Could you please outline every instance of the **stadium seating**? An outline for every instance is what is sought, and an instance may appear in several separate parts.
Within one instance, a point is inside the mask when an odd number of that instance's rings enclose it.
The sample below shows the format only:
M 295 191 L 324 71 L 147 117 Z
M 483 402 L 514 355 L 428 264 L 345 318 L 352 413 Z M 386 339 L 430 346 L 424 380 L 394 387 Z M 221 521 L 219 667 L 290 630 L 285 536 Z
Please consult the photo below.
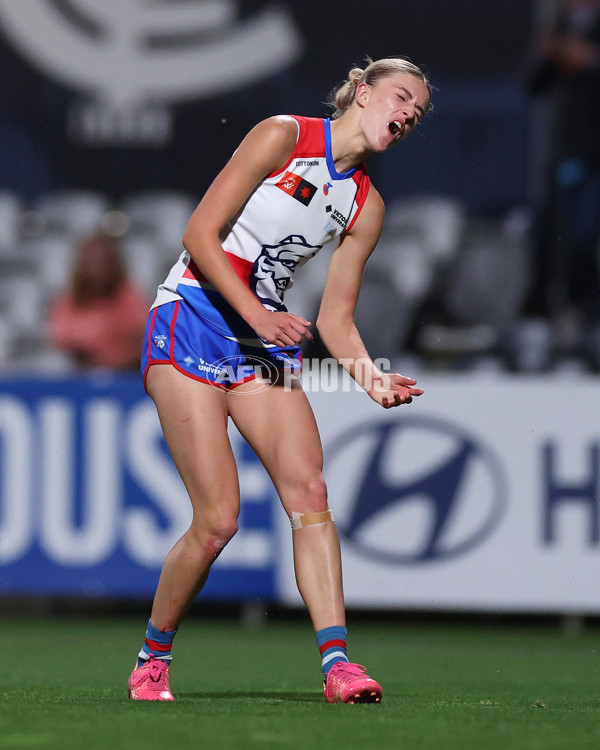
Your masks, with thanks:
M 457 367 L 475 356 L 481 369 L 503 367 L 508 359 L 513 367 L 529 371 L 547 369 L 552 364 L 547 354 L 552 347 L 552 331 L 547 320 L 534 327 L 519 319 L 530 280 L 529 226 L 517 210 L 498 220 L 472 219 L 460 200 L 446 195 L 422 195 L 388 204 L 384 231 L 376 251 L 367 264 L 356 316 L 357 325 L 371 354 L 392 359 L 415 353 L 434 366 L 442 354 L 445 365 Z M 196 196 L 174 191 L 152 191 L 136 193 L 117 201 L 99 192 L 71 190 L 47 193 L 28 206 L 15 192 L 0 192 L 0 372 L 33 367 L 54 372 L 64 370 L 69 364 L 61 354 L 49 348 L 45 336 L 46 316 L 50 300 L 68 284 L 78 238 L 102 228 L 118 237 L 129 273 L 150 300 L 182 249 L 182 234 L 198 201 Z M 285 298 L 289 308 L 315 322 L 333 250 L 325 247 L 306 267 L 299 269 L 294 286 Z M 532 336 L 539 345 L 537 358 L 524 356 L 531 347 Z M 569 361 L 568 366 L 576 369 L 581 363 Z

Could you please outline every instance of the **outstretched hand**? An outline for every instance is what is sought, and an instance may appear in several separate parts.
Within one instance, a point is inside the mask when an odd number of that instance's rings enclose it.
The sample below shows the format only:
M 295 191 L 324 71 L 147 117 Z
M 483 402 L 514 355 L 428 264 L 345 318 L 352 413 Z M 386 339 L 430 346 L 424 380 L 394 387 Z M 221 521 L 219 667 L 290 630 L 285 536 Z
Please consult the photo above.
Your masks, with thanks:
M 411 403 L 413 398 L 419 396 L 424 392 L 423 389 L 414 387 L 417 381 L 397 373 L 383 373 L 375 379 L 372 386 L 367 392 L 371 398 L 382 406 L 387 409 L 405 404 Z
M 295 346 L 300 345 L 303 339 L 312 340 L 313 336 L 309 329 L 311 323 L 304 318 L 287 312 L 280 312 L 265 310 L 265 314 L 262 317 L 259 323 L 254 325 L 254 328 L 260 338 L 269 343 L 284 347 Z

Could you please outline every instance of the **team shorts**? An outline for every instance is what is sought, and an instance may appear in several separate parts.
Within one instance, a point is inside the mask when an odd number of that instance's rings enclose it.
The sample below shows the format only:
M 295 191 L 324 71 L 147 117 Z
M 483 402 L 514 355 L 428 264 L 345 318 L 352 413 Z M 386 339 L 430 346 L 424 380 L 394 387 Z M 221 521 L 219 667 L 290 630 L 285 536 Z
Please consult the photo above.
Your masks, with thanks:
M 150 366 L 156 364 L 170 364 L 188 377 L 227 390 L 259 377 L 271 380 L 278 379 L 282 374 L 299 377 L 302 366 L 301 347 L 267 347 L 255 346 L 229 339 L 214 329 L 185 302 L 181 300 L 163 304 L 151 310 L 148 317 L 144 339 L 141 366 L 144 383 Z

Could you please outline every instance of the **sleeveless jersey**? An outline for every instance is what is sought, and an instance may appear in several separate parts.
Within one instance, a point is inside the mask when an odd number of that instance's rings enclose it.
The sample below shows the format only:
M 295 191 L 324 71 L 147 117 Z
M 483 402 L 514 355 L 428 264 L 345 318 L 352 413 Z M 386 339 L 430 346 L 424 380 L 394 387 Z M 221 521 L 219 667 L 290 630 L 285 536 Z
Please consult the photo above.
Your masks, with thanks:
M 332 157 L 330 119 L 295 117 L 298 127 L 298 139 L 290 159 L 280 170 L 267 176 L 255 189 L 240 211 L 227 225 L 221 235 L 221 243 L 235 272 L 255 294 L 268 310 L 286 311 L 283 301 L 285 291 L 292 286 L 294 272 L 316 254 L 326 243 L 339 244 L 341 234 L 350 229 L 366 200 L 370 183 L 364 164 L 345 173 L 337 173 Z M 153 307 L 175 300 L 185 300 L 202 319 L 225 337 L 245 343 L 268 346 L 205 278 L 188 253 L 184 251 L 159 289 Z

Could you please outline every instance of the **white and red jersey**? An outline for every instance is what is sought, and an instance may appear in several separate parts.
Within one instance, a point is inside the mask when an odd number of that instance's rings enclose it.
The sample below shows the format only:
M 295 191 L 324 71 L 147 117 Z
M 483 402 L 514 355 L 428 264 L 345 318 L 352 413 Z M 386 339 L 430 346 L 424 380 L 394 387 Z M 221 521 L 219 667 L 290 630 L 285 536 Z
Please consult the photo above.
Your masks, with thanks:
M 309 260 L 327 243 L 339 244 L 341 234 L 352 226 L 366 199 L 370 183 L 364 164 L 345 173 L 337 173 L 332 157 L 330 119 L 295 117 L 298 127 L 298 139 L 290 160 L 276 173 L 270 174 L 259 184 L 241 210 L 225 227 L 221 237 L 221 243 L 236 273 L 269 310 L 286 311 L 283 301 L 285 291 L 292 287 L 294 271 Z M 204 320 L 226 337 L 249 342 L 256 339 L 256 334 L 230 306 L 204 277 L 188 253 L 184 251 L 159 289 L 153 307 L 176 300 L 185 299 Z

